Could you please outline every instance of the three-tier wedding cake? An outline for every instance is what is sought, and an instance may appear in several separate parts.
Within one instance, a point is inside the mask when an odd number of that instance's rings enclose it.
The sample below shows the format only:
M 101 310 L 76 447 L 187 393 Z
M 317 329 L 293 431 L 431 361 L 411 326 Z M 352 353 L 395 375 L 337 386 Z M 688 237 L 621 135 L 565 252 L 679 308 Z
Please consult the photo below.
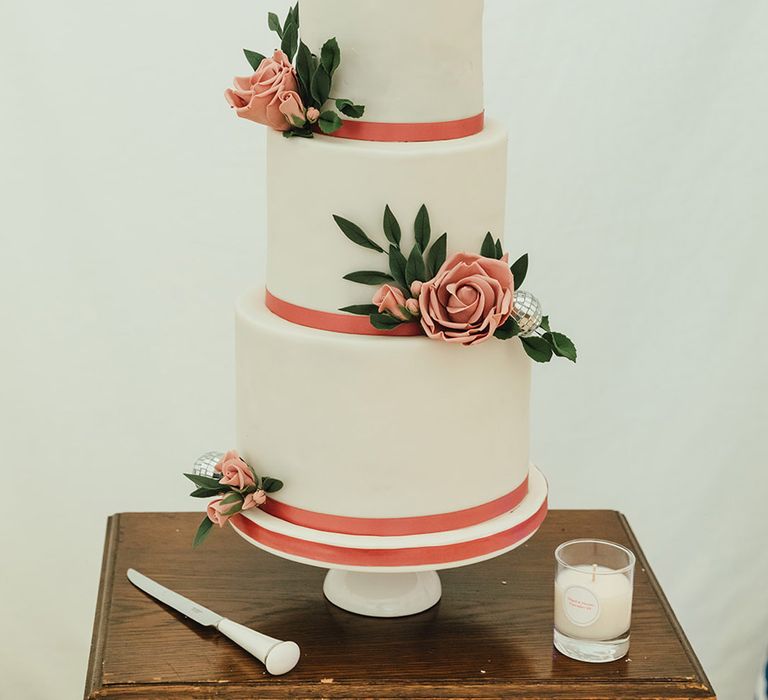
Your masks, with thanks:
M 209 506 L 209 524 L 228 522 L 259 546 L 304 561 L 380 567 L 472 561 L 506 550 L 534 532 L 546 513 L 546 483 L 529 462 L 529 410 L 531 359 L 542 362 L 557 356 L 575 360 L 575 349 L 566 336 L 552 331 L 534 296 L 520 288 L 527 271 L 527 255 L 510 264 L 503 242 L 508 137 L 502 125 L 484 115 L 482 56 L 483 0 L 302 0 L 283 22 L 270 13 L 269 22 L 281 45 L 272 57 L 245 50 L 254 75 L 236 79 L 226 98 L 240 116 L 269 126 L 266 155 L 268 182 L 266 276 L 238 302 L 236 319 L 237 449 L 218 459 L 209 476 L 197 474 L 198 496 L 223 495 Z M 266 469 L 278 478 L 259 478 Z

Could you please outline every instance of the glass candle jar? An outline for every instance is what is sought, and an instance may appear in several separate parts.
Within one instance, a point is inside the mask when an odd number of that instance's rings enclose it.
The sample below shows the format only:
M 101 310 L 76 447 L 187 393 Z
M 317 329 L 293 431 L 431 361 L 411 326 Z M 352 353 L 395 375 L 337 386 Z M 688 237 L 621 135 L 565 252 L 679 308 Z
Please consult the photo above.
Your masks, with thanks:
M 635 555 L 622 545 L 600 540 L 580 539 L 563 543 L 555 551 L 556 567 L 554 603 L 554 646 L 562 653 L 576 660 L 598 663 L 616 660 L 626 655 L 629 648 Z

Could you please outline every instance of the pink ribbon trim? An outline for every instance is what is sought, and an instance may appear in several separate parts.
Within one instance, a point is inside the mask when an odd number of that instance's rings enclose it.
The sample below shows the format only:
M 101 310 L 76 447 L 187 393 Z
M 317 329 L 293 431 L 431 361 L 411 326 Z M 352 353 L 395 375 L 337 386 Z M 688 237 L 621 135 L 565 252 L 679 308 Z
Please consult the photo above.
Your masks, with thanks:
M 267 547 L 290 555 L 324 563 L 342 565 L 382 567 L 435 565 L 463 561 L 487 555 L 512 546 L 534 533 L 545 519 L 548 509 L 546 500 L 535 514 L 521 523 L 503 532 L 466 542 L 447 545 L 393 549 L 372 549 L 352 548 L 318 543 L 273 532 L 250 520 L 241 513 L 229 519 L 232 526 L 247 537 Z
M 396 536 L 428 534 L 465 528 L 492 519 L 512 510 L 524 500 L 528 493 L 528 476 L 520 485 L 509 493 L 490 502 L 458 511 L 448 513 L 423 516 L 392 518 L 363 518 L 342 516 L 320 513 L 302 509 L 277 501 L 271 497 L 261 506 L 262 510 L 275 517 L 296 525 L 316 530 L 348 535 Z
M 292 304 L 276 297 L 266 290 L 265 301 L 266 306 L 271 312 L 287 321 L 299 325 L 320 330 L 341 333 L 361 335 L 384 336 L 413 336 L 422 335 L 423 331 L 419 323 L 415 322 L 403 323 L 390 331 L 378 330 L 371 325 L 370 320 L 367 316 L 357 316 L 350 314 L 342 314 L 315 310 Z
M 457 139 L 466 137 L 482 132 L 484 125 L 484 111 L 479 114 L 468 118 L 442 122 L 416 123 L 393 123 L 344 120 L 342 127 L 330 135 L 334 137 L 358 140 L 388 142 L 425 142 Z

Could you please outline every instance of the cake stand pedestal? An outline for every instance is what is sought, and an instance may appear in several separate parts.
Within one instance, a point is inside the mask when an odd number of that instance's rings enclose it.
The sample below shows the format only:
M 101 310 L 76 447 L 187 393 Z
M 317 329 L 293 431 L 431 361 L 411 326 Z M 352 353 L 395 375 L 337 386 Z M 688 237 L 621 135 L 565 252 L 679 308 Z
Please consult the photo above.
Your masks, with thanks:
M 329 570 L 323 585 L 324 594 L 330 602 L 347 611 L 372 617 L 400 617 L 424 611 L 437 603 L 441 596 L 441 585 L 437 570 L 466 566 L 498 556 L 523 544 L 538 530 L 547 513 L 547 483 L 542 473 L 533 465 L 530 470 L 528 495 L 514 510 L 487 521 L 462 529 L 418 535 L 396 536 L 357 536 L 310 529 L 287 522 L 258 509 L 252 509 L 231 518 L 229 522 L 238 534 L 255 546 L 283 558 Z
M 438 602 L 442 594 L 442 588 L 439 576 L 435 571 L 378 573 L 332 569 L 328 571 L 323 584 L 323 591 L 326 598 L 336 606 L 350 612 L 373 617 L 400 617 L 415 614 L 430 608 Z

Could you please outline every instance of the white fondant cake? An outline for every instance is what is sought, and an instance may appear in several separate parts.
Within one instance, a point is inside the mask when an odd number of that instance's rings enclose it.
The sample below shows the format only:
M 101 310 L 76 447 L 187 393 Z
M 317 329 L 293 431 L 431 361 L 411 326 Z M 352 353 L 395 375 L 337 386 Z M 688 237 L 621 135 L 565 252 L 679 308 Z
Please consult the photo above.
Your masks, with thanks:
M 388 338 L 332 333 L 296 325 L 275 316 L 264 307 L 262 287 L 242 298 L 238 304 L 236 342 L 238 447 L 245 460 L 259 470 L 279 475 L 285 486 L 274 499 L 310 511 L 349 517 L 391 518 L 449 513 L 485 504 L 512 492 L 528 475 L 530 361 L 518 343 L 490 342 L 470 348 L 419 338 Z
M 435 236 L 448 231 L 451 250 L 479 251 L 484 236 L 491 230 L 497 237 L 503 234 L 506 195 L 507 133 L 499 124 L 489 121 L 482 133 L 462 139 L 422 143 L 379 143 L 318 136 L 308 143 L 301 139 L 285 139 L 277 132 L 268 133 L 267 151 L 268 181 L 268 241 L 267 286 L 274 295 L 291 303 L 319 310 L 336 311 L 345 305 L 370 302 L 370 290 L 342 278 L 351 271 L 386 266 L 386 258 L 352 244 L 341 235 L 331 215 L 338 214 L 361 225 L 372 236 L 383 242 L 382 215 L 387 203 L 402 223 L 409 249 L 413 241 L 412 224 L 421 204 L 426 204 L 430 212 Z M 297 202 L 297 172 L 310 179 L 312 195 Z
M 277 476 L 286 485 L 263 506 L 273 516 L 276 506 L 291 510 L 297 525 L 352 534 L 386 534 L 367 521 L 407 520 L 388 534 L 446 531 L 478 524 L 514 507 L 525 495 L 528 476 L 530 361 L 517 338 L 505 343 L 494 339 L 469 347 L 417 337 L 387 337 L 334 332 L 296 325 L 266 309 L 263 286 L 241 298 L 237 311 L 237 448 L 258 473 Z M 387 269 L 387 256 L 356 245 L 342 235 L 332 217 L 336 214 L 356 223 L 386 248 L 382 225 L 383 208 L 389 204 L 403 226 L 402 248 L 410 252 L 414 239 L 414 218 L 422 203 L 430 210 L 433 237 L 448 232 L 448 257 L 463 251 L 478 254 L 487 231 L 503 239 L 506 186 L 506 132 L 489 120 L 479 134 L 418 143 L 354 140 L 324 136 L 285 139 L 278 131 L 268 133 L 268 256 L 265 285 L 273 297 L 304 311 L 338 314 L 341 307 L 370 303 L 374 288 L 344 280 L 343 275 L 358 270 Z M 482 0 L 301 0 L 301 37 L 314 48 L 336 35 L 343 54 L 333 88 L 367 106 L 363 121 L 405 124 L 465 119 L 482 113 Z M 339 530 L 324 517 L 337 518 Z
M 366 106 L 365 120 L 377 122 L 435 122 L 468 118 L 483 112 L 482 47 L 482 22 L 483 0 L 300 0 L 302 38 L 308 45 L 319 47 L 329 37 L 335 36 L 342 48 L 342 63 L 334 79 L 336 94 L 355 95 L 356 101 Z

